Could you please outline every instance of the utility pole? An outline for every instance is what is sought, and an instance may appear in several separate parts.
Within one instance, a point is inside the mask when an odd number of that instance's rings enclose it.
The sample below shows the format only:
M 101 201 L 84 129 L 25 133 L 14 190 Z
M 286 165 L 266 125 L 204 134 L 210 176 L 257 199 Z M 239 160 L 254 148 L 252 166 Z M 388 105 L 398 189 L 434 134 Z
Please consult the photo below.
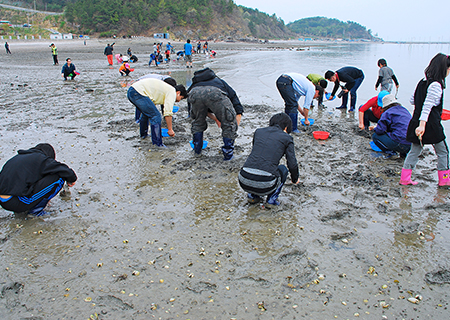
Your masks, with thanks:
M 36 10 L 36 0 L 34 0 L 34 10 Z

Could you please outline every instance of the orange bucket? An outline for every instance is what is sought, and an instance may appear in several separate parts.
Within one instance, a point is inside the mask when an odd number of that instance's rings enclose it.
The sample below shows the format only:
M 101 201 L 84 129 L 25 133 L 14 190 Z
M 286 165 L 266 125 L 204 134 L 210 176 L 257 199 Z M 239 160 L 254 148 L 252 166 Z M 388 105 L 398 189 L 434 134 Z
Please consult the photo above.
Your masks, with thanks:
M 318 140 L 325 140 L 329 137 L 330 133 L 325 131 L 314 131 L 313 134 L 314 138 Z

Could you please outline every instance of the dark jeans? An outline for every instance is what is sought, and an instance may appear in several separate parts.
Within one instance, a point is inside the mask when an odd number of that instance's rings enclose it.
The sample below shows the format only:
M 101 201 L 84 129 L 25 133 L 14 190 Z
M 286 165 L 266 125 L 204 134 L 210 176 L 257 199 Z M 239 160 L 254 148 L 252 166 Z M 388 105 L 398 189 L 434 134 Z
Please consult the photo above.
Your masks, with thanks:
M 222 137 L 234 140 L 237 135 L 237 127 L 236 114 L 231 101 L 225 93 L 216 87 L 210 86 L 199 86 L 201 87 L 196 87 L 189 93 L 188 102 L 191 105 L 190 116 L 193 121 L 191 129 L 192 134 L 205 131 L 208 125 L 206 119 L 209 110 L 214 114 L 221 123 Z
M 357 96 L 356 92 L 359 87 L 363 81 L 364 79 L 364 74 L 362 77 L 355 79 L 355 83 L 353 87 L 349 90 L 349 92 L 344 94 L 342 98 L 342 106 L 347 106 L 348 99 L 348 95 L 349 93 L 351 97 L 350 104 L 350 108 L 352 108 L 354 109 L 356 104 Z
M 147 136 L 148 130 L 148 122 L 150 121 L 151 124 L 161 124 L 162 118 L 160 113 L 151 99 L 138 93 L 133 87 L 130 87 L 127 92 L 127 96 L 129 100 L 141 113 L 140 120 L 139 125 L 140 123 L 140 136 L 144 138 Z
M 33 208 L 38 204 L 45 198 L 45 199 L 49 200 L 56 196 L 63 186 L 65 181 L 57 175 L 47 175 L 36 183 L 34 186 L 34 194 L 30 197 L 14 196 L 5 202 L 0 201 L 1 206 L 6 210 L 16 212 L 24 212 L 29 210 Z
M 56 55 L 51 55 L 53 56 L 53 60 L 55 65 L 60 63 L 58 61 L 58 56 Z
M 381 150 L 385 152 L 388 151 L 393 151 L 398 152 L 403 155 L 405 155 L 410 151 L 411 145 L 403 144 L 394 141 L 386 134 L 378 135 L 378 134 L 374 132 L 372 137 L 374 142 Z
M 370 125 L 370 122 L 378 123 L 379 119 L 374 115 L 372 110 L 370 109 L 369 109 L 364 112 L 364 123 L 365 129 L 368 129 Z
M 285 103 L 285 113 L 297 113 L 298 111 L 298 102 L 296 98 L 296 93 L 292 85 L 292 80 L 289 76 L 282 75 L 277 79 L 276 84 L 277 88 Z
M 64 80 L 67 80 L 67 77 L 69 77 L 73 80 L 76 76 L 77 75 L 73 72 L 64 72 Z

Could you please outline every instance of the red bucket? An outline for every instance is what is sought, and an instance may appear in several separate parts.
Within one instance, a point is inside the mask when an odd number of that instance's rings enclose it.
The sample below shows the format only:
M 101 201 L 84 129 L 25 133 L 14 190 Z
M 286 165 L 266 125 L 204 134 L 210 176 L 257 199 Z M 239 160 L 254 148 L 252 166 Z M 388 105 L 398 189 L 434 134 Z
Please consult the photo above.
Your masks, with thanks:
M 313 134 L 314 138 L 318 140 L 325 140 L 329 137 L 330 133 L 325 131 L 314 131 Z
M 442 120 L 450 120 L 450 110 L 443 109 L 441 117 Z

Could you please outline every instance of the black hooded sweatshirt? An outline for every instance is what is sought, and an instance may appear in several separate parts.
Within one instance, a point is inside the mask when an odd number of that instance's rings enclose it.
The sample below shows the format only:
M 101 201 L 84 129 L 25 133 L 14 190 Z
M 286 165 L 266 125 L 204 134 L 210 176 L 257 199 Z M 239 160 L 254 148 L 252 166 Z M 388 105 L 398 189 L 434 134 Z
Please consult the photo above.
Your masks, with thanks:
M 223 91 L 228 97 L 232 103 L 237 115 L 243 113 L 243 108 L 237 95 L 235 91 L 223 80 L 217 77 L 213 70 L 209 69 L 210 68 L 206 68 L 201 70 L 196 71 L 192 80 L 193 84 L 188 88 L 188 93 L 194 88 L 198 86 L 211 86 L 216 87 Z
M 55 160 L 55 154 L 52 146 L 48 144 L 40 144 L 28 150 L 19 150 L 17 155 L 12 158 L 5 163 L 0 174 L 0 195 L 23 196 L 30 197 L 35 193 L 34 186 L 37 181 L 41 180 L 44 176 L 54 174 L 58 176 L 69 183 L 74 183 L 77 179 L 75 172 L 66 165 Z

